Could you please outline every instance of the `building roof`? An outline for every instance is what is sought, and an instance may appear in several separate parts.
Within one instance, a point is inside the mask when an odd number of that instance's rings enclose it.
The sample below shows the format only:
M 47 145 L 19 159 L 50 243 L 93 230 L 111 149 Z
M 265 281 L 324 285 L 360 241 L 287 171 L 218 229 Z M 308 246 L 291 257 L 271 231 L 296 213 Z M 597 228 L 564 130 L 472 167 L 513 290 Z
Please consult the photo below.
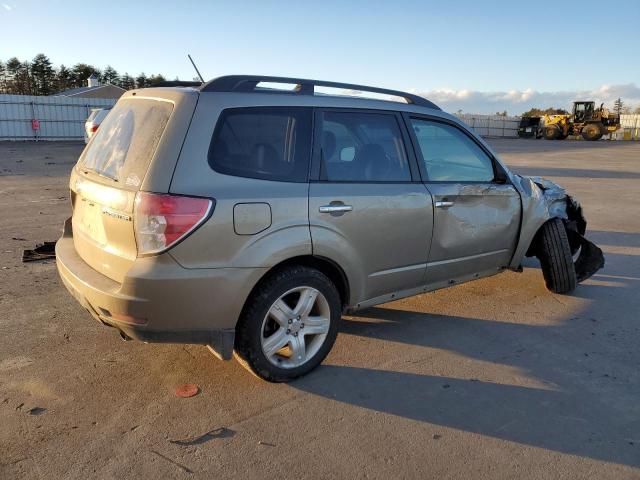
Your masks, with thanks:
M 89 86 L 83 87 L 78 87 L 70 89 L 58 93 L 55 95 L 62 96 L 74 96 L 107 87 L 112 87 L 120 89 L 124 92 L 126 90 L 118 86 L 111 84 L 103 84 L 95 86 L 87 87 Z

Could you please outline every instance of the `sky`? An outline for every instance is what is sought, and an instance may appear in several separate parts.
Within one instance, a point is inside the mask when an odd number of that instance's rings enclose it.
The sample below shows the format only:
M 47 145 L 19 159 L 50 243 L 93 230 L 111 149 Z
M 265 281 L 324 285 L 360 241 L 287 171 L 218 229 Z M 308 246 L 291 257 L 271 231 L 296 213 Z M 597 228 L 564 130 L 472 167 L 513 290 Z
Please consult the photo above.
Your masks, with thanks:
M 470 1 L 351 0 L 297 1 L 246 0 L 197 2 L 129 1 L 64 1 L 0 0 L 0 61 L 15 56 L 24 61 L 41 52 L 47 54 L 56 66 L 85 62 L 100 68 L 110 65 L 120 72 L 133 75 L 161 73 L 170 78 L 192 79 L 195 74 L 186 56 L 190 52 L 206 80 L 226 74 L 257 74 L 311 78 L 378 86 L 421 93 L 449 111 L 488 113 L 505 110 L 516 115 L 533 106 L 568 107 L 574 99 L 591 99 L 611 104 L 619 95 L 629 106 L 640 106 L 640 0 L 562 2 Z

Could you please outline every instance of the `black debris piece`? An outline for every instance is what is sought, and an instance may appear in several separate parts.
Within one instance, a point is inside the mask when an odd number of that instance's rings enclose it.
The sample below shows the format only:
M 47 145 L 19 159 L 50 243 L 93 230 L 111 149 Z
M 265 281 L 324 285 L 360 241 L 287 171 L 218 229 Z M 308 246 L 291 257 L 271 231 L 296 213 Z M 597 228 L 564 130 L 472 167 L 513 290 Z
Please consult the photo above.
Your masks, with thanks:
M 587 239 L 577 231 L 567 227 L 567 233 L 571 244 L 577 252 L 576 245 L 580 247 L 580 253 L 574 263 L 577 281 L 581 282 L 589 278 L 606 265 L 603 253 L 601 249 Z
M 37 244 L 35 249 L 25 249 L 23 252 L 22 261 L 27 262 L 40 261 L 55 258 L 55 246 L 56 242 L 45 242 L 41 244 Z

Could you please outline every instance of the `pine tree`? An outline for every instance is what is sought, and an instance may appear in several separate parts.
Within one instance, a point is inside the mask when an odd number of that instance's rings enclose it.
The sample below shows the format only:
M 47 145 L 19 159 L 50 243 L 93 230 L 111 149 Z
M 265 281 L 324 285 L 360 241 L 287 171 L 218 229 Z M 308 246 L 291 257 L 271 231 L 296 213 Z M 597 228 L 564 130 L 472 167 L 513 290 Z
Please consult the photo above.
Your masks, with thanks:
M 15 56 L 6 63 L 6 75 L 7 93 L 23 95 L 29 95 L 33 93 L 33 85 L 28 62 L 20 62 Z
M 87 79 L 93 74 L 97 75 L 98 77 L 102 76 L 100 70 L 89 64 L 82 63 L 78 63 L 72 67 L 72 78 L 73 86 L 78 87 L 82 87 L 87 86 Z
M 6 93 L 6 84 L 5 86 L 6 78 L 6 68 L 3 62 L 1 60 L 0 63 L 0 93 Z
M 16 82 L 16 78 L 20 72 L 21 62 L 15 57 L 11 57 L 7 62 L 5 68 L 6 69 L 5 76 L 5 89 L 7 93 L 12 94 L 18 94 L 19 88 Z
M 38 54 L 32 61 L 30 65 L 30 70 L 33 83 L 33 93 L 37 95 L 49 95 L 54 92 L 55 78 L 55 73 L 50 60 L 45 54 Z
M 136 88 L 144 88 L 148 86 L 149 86 L 149 80 L 144 73 L 143 71 L 135 80 L 136 86 Z
M 153 75 L 148 78 L 148 85 L 155 85 L 162 82 L 166 81 L 166 78 L 161 74 L 155 74 L 157 75 Z
M 118 85 L 120 78 L 118 72 L 112 67 L 109 64 L 103 71 L 100 78 L 101 82 L 109 84 Z
M 125 73 L 121 78 L 120 83 L 120 87 L 126 90 L 130 90 L 135 88 L 136 87 L 134 78 L 132 77 L 127 73 Z
M 61 92 L 68 89 L 73 88 L 72 74 L 70 70 L 62 64 L 59 68 L 56 74 L 56 88 L 57 92 Z

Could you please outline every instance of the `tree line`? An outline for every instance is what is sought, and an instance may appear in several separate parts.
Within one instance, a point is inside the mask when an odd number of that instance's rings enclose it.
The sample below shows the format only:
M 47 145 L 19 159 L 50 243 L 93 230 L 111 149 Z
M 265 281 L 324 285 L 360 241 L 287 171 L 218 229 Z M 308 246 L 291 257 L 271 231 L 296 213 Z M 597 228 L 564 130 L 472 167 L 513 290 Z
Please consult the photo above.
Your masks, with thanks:
M 166 80 L 162 73 L 148 76 L 141 72 L 136 78 L 127 73 L 121 74 L 109 65 L 105 69 L 100 69 L 90 64 L 84 63 L 78 63 L 68 68 L 62 64 L 56 68 L 45 54 L 39 53 L 30 61 L 22 61 L 15 57 L 11 58 L 4 62 L 0 59 L 0 93 L 28 95 L 52 95 L 71 88 L 87 86 L 87 79 L 94 73 L 102 83 L 109 83 L 120 87 L 126 90 L 147 87 Z

